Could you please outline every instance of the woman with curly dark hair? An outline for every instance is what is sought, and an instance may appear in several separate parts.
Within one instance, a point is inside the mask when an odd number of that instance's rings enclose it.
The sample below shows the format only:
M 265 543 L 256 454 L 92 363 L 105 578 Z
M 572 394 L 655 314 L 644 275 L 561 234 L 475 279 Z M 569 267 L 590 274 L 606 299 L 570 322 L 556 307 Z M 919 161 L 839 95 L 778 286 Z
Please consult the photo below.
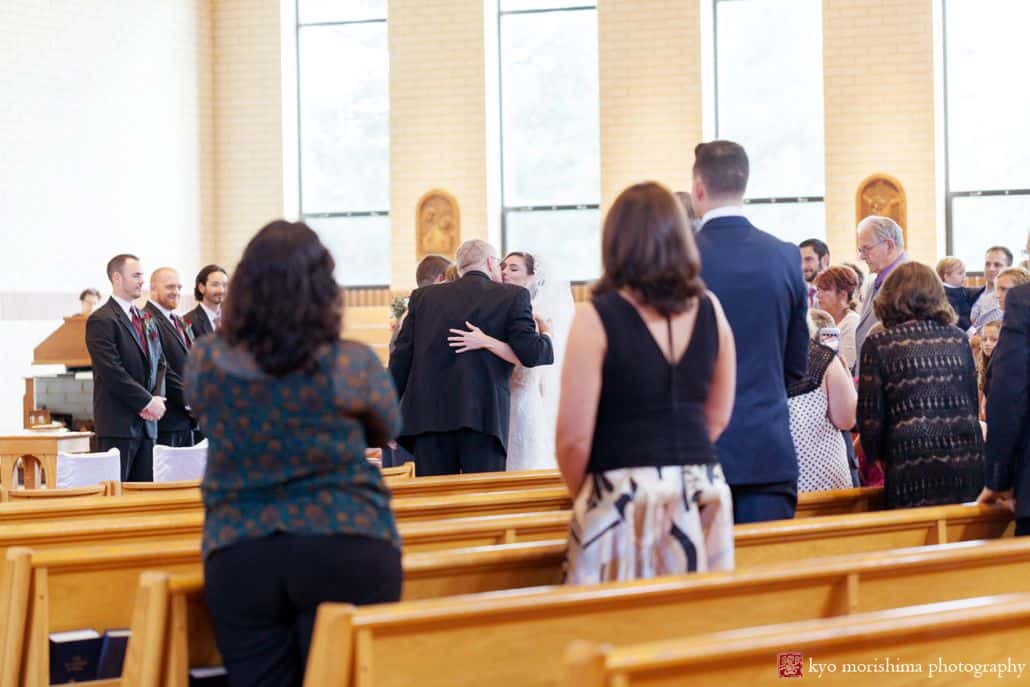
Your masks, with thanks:
M 221 330 L 193 345 L 185 376 L 187 398 L 209 442 L 208 462 L 201 487 L 205 511 L 203 541 L 205 596 L 231 685 L 301 685 L 317 605 L 326 601 L 366 604 L 399 600 L 402 580 L 399 541 L 387 489 L 378 470 L 365 459 L 366 447 L 384 445 L 399 430 L 399 414 L 393 387 L 376 355 L 363 344 L 341 341 L 342 298 L 333 276 L 334 261 L 313 230 L 303 224 L 278 221 L 266 225 L 249 243 L 234 274 Z
M 976 500 L 984 481 L 984 441 L 978 417 L 977 371 L 966 334 L 954 325 L 956 317 L 935 271 L 915 261 L 898 265 L 889 275 L 876 295 L 873 308 L 884 329 L 868 336 L 861 351 L 858 417 L 862 445 L 867 461 L 878 461 L 885 472 L 885 499 L 889 508 L 955 503 Z

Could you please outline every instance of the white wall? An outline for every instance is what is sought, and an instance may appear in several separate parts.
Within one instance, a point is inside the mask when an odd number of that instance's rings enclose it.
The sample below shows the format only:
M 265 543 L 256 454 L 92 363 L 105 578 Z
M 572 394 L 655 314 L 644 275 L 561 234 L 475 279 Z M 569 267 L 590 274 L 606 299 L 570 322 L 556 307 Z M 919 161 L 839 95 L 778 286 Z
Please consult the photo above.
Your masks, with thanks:
M 0 430 L 21 424 L 21 375 L 26 373 L 33 346 L 60 323 L 59 316 L 76 312 L 78 291 L 92 285 L 109 294 L 104 265 L 116 252 L 134 252 L 141 257 L 145 271 L 166 264 L 180 268 L 187 288 L 204 260 L 201 238 L 212 216 L 211 145 L 200 145 L 211 134 L 211 37 L 209 0 L 2 0 L 0 8 L 0 149 L 0 344 Z
M 192 274 L 200 261 L 202 155 L 199 146 L 201 127 L 200 71 L 210 67 L 198 46 L 198 24 L 207 14 L 204 0 L 90 0 L 5 0 L 0 9 L 0 64 L 0 146 L 5 161 L 0 168 L 0 224 L 3 234 L 0 276 L 0 292 L 77 292 L 86 286 L 107 287 L 103 265 L 116 252 L 135 252 L 143 259 L 145 270 L 168 262 Z

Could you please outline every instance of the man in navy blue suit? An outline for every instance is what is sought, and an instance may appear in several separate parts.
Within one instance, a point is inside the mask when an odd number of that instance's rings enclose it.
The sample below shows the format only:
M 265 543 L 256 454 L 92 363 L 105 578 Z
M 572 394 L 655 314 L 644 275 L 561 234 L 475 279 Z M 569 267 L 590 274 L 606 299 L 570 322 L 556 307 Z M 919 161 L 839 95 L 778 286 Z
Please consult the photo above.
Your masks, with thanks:
M 983 503 L 1001 501 L 1014 508 L 1016 519 L 1015 535 L 1030 535 L 1030 285 L 1023 285 L 1010 290 L 1005 297 L 1004 319 L 999 341 L 991 357 L 992 380 L 987 402 L 986 485 L 978 500 Z
M 743 147 L 731 141 L 714 141 L 697 145 L 693 170 L 693 197 L 697 214 L 702 217 L 697 243 L 701 256 L 703 281 L 721 301 L 736 341 L 737 377 L 735 403 L 730 424 L 717 443 L 718 456 L 733 493 L 735 523 L 755 522 L 792 518 L 796 509 L 798 465 L 790 430 L 786 388 L 789 382 L 806 374 L 808 345 L 807 296 L 798 248 L 756 228 L 745 217 L 742 205 L 749 174 L 749 162 Z

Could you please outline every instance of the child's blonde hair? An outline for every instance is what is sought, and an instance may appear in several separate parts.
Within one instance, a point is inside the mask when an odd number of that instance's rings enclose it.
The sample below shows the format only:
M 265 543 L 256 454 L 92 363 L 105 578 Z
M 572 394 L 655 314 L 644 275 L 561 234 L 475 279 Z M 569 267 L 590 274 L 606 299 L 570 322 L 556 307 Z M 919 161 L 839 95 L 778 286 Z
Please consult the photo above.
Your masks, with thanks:
M 952 256 L 946 256 L 939 261 L 936 266 L 936 271 L 942 282 L 950 274 L 965 267 L 963 261 L 956 257 Z

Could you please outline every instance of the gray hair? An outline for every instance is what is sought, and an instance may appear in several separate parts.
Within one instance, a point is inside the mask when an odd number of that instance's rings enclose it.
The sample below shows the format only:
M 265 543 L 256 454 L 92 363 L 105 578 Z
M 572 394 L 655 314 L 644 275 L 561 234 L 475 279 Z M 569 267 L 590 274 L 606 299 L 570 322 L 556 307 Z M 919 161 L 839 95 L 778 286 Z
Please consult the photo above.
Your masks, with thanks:
M 499 256 L 497 250 L 489 243 L 480 239 L 473 239 L 464 242 L 458 249 L 456 255 L 456 263 L 459 274 L 464 275 L 466 271 L 486 264 L 487 258 L 492 257 L 496 259 Z
M 861 220 L 858 225 L 858 232 L 868 226 L 872 226 L 877 241 L 884 241 L 889 240 L 893 241 L 898 250 L 904 250 L 904 237 L 901 227 L 892 219 L 888 217 L 874 215 L 870 215 Z

